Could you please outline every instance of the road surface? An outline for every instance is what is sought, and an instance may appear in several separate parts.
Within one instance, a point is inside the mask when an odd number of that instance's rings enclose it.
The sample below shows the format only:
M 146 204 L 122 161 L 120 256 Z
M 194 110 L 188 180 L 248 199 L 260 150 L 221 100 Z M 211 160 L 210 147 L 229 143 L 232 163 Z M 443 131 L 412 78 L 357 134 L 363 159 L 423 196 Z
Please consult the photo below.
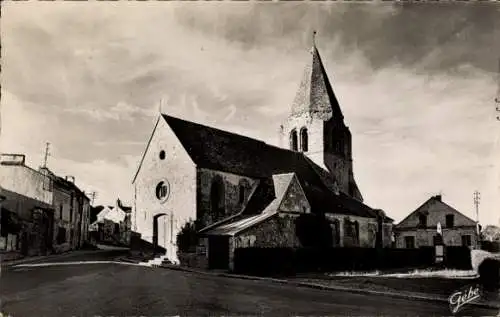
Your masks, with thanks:
M 263 281 L 244 280 L 202 275 L 158 268 L 119 264 L 76 264 L 41 267 L 11 268 L 2 271 L 0 282 L 1 311 L 15 317 L 70 316 L 205 316 L 267 315 L 274 316 L 332 315 L 341 316 L 394 316 L 409 315 L 414 316 L 451 315 L 448 306 L 444 303 L 433 303 L 399 299 L 381 296 L 374 296 L 300 288 Z M 492 310 L 466 307 L 462 312 L 463 315 L 494 316 L 499 312 Z M 107 257 L 101 252 L 97 258 L 104 261 Z M 75 260 L 69 256 L 58 262 Z M 82 261 L 82 256 L 77 256 L 76 260 Z M 96 260 L 96 256 L 89 259 Z

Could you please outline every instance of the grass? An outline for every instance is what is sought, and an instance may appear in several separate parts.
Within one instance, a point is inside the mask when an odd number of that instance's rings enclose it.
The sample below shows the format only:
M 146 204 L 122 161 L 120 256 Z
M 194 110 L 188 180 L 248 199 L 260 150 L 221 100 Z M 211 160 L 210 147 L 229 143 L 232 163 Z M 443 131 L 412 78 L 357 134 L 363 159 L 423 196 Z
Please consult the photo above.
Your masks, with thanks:
M 477 278 L 477 273 L 472 270 L 457 270 L 445 269 L 441 270 L 423 269 L 417 269 L 410 271 L 404 272 L 390 273 L 381 271 L 361 272 L 344 272 L 327 274 L 327 276 L 334 277 L 381 277 L 404 278 L 434 278 L 455 279 L 459 278 L 466 279 Z
M 365 289 L 385 292 L 414 293 L 420 293 L 447 297 L 458 289 L 468 285 L 476 284 L 477 279 L 457 279 L 434 277 L 408 278 L 394 277 L 389 277 L 381 275 L 375 276 L 351 276 L 345 275 L 343 276 L 331 276 L 327 278 L 300 278 L 299 281 L 312 283 L 329 286 L 337 286 L 356 289 Z

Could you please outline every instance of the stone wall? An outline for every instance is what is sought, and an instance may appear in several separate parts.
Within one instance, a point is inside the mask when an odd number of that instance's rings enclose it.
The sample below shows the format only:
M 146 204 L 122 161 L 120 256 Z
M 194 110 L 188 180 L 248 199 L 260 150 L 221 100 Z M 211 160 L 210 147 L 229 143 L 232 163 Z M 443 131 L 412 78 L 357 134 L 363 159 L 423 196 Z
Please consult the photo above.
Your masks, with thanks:
M 168 250 L 167 254 L 172 262 L 177 262 L 175 237 L 185 223 L 196 218 L 197 205 L 196 188 L 197 174 L 195 165 L 186 151 L 174 133 L 163 118 L 159 117 L 139 170 L 134 181 L 134 202 L 132 214 L 132 230 L 140 233 L 143 239 L 150 243 L 153 239 L 153 219 L 155 215 L 163 213 L 167 215 L 158 219 L 158 245 Z M 161 182 L 166 182 L 168 186 L 168 195 L 163 199 L 157 199 L 157 188 Z
M 6 237 L 11 241 L 15 240 L 15 243 L 7 243 L 10 241 L 5 241 L 6 245 L 10 245 L 11 251 L 18 251 L 24 255 L 43 255 L 50 251 L 51 245 L 51 231 L 53 222 L 51 206 L 42 202 L 8 190 L 2 190 L 2 194 L 7 198 L 2 204 L 2 208 L 9 211 L 15 215 L 18 225 L 15 232 L 10 232 L 10 238 Z
M 257 181 L 249 177 L 241 176 L 203 168 L 198 170 L 197 185 L 198 191 L 197 193 L 198 201 L 197 220 L 199 223 L 200 228 L 202 228 L 227 217 L 241 212 L 251 193 L 253 187 Z M 211 188 L 216 178 L 222 181 L 224 197 L 224 216 L 217 217 L 211 209 Z M 244 189 L 244 200 L 240 202 L 240 184 Z
M 435 196 L 430 199 L 420 207 L 417 211 L 412 213 L 400 223 L 398 224 L 397 228 L 417 228 L 419 225 L 419 216 L 421 212 L 427 215 L 427 227 L 431 227 L 435 228 L 438 222 L 441 224 L 442 228 L 446 228 L 446 215 L 454 215 L 454 226 L 458 227 L 465 226 L 475 226 L 475 222 L 464 215 L 458 212 L 450 206 L 443 202 L 441 196 Z
M 300 151 L 300 131 L 303 127 L 307 127 L 308 137 L 308 151 L 304 153 L 314 162 L 318 165 L 326 169 L 324 162 L 324 146 L 323 139 L 324 133 L 323 124 L 323 120 L 311 118 L 307 113 L 301 116 L 290 116 L 283 124 L 283 130 L 280 131 L 280 147 L 287 149 L 291 149 L 290 144 L 290 132 L 295 129 L 297 131 L 298 139 L 298 147 Z
M 73 237 L 71 235 L 71 230 L 75 228 L 70 220 L 71 216 L 70 213 L 74 213 L 73 206 L 72 194 L 70 190 L 61 186 L 56 182 L 54 182 L 54 197 L 53 201 L 54 211 L 54 223 L 53 244 L 56 253 L 66 252 L 72 248 Z M 58 241 L 60 227 L 65 230 L 65 236 L 64 241 Z
M 3 189 L 16 193 L 47 204 L 52 204 L 53 195 L 52 190 L 52 185 L 49 177 L 47 177 L 41 173 L 24 165 L 1 165 L 0 172 L 0 183 Z
M 405 248 L 405 237 L 410 236 L 414 237 L 415 243 L 415 248 L 426 246 L 434 246 L 434 237 L 437 233 L 436 229 L 408 229 L 406 230 L 399 230 L 396 233 L 396 247 L 401 248 Z M 447 246 L 462 246 L 462 235 L 471 235 L 471 243 L 473 248 L 476 248 L 478 244 L 478 241 L 475 227 L 467 227 L 469 228 L 442 229 L 443 241 Z
M 234 248 L 255 247 L 300 247 L 301 245 L 297 235 L 295 222 L 299 215 L 295 214 L 280 213 L 275 215 L 263 222 L 250 228 L 239 235 L 234 237 Z
M 332 222 L 336 220 L 339 225 L 339 231 L 340 241 L 339 246 L 344 247 L 351 247 L 355 246 L 362 247 L 376 247 L 376 236 L 378 229 L 378 224 L 375 218 L 360 217 L 337 214 L 327 214 L 327 218 Z M 359 233 L 358 241 L 354 241 L 345 231 L 347 221 L 353 222 L 358 221 Z M 384 223 L 383 228 L 383 247 L 390 247 L 392 243 L 392 223 Z

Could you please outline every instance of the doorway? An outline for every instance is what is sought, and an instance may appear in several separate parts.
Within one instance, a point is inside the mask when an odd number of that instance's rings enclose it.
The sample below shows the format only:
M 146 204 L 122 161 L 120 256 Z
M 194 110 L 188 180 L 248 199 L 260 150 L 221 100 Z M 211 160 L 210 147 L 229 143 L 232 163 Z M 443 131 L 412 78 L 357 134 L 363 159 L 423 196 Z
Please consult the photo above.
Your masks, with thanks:
M 229 237 L 223 236 L 213 236 L 208 238 L 208 242 L 209 244 L 208 249 L 208 253 L 209 269 L 229 269 Z

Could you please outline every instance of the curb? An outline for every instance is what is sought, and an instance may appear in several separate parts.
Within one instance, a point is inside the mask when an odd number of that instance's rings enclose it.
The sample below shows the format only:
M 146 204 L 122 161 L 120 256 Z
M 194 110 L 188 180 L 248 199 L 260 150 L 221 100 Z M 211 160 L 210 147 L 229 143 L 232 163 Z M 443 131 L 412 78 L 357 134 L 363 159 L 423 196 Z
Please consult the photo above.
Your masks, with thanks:
M 4 268 L 13 266 L 21 264 L 27 264 L 41 260 L 63 258 L 69 256 L 78 255 L 82 255 L 98 253 L 103 253 L 111 251 L 109 250 L 73 250 L 71 251 L 67 251 L 60 253 L 51 254 L 43 256 L 37 256 L 21 258 L 16 260 L 6 261 L 0 261 L 0 267 Z
M 193 273 L 204 275 L 214 276 L 238 279 L 251 280 L 266 281 L 281 284 L 285 284 L 315 289 L 331 291 L 340 291 L 358 294 L 367 295 L 386 296 L 411 300 L 417 300 L 431 302 L 449 303 L 447 298 L 426 296 L 415 294 L 409 294 L 379 291 L 358 289 L 335 286 L 328 286 L 319 284 L 302 282 L 296 282 L 284 279 L 281 279 L 262 277 L 225 273 L 209 272 L 172 265 L 152 265 L 153 268 L 160 268 Z M 500 309 L 500 304 L 496 305 L 493 305 L 485 303 L 469 303 L 468 306 L 490 309 Z

